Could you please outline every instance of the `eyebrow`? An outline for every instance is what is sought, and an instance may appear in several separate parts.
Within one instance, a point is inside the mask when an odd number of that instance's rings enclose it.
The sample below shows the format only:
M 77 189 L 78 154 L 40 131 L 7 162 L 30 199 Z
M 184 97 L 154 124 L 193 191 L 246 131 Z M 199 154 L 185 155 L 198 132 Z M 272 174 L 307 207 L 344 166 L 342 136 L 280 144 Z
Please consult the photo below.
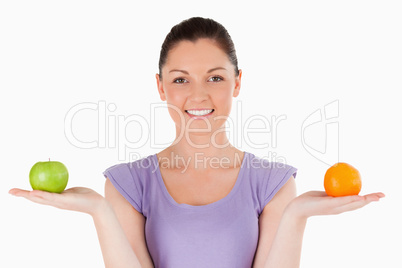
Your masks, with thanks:
M 189 73 L 187 71 L 183 70 L 175 69 L 173 69 L 169 71 L 169 73 L 174 72 L 180 72 L 184 73 L 188 75 Z M 221 70 L 219 69 L 226 70 L 225 68 L 221 67 L 217 67 L 212 69 L 211 69 L 206 72 L 209 73 L 210 73 L 216 70 Z

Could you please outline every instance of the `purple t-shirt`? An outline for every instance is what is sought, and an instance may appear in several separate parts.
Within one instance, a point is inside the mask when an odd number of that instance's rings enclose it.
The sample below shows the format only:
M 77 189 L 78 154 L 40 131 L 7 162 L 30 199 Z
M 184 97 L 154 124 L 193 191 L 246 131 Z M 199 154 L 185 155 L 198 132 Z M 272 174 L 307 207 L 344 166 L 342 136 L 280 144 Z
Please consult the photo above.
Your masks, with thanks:
M 108 168 L 103 173 L 105 177 L 109 178 L 118 191 L 127 199 L 134 208 L 146 217 L 145 230 L 146 243 L 150 254 L 156 268 L 176 268 L 199 267 L 240 268 L 251 267 L 256 252 L 259 235 L 258 219 L 264 207 L 291 176 L 296 176 L 297 169 L 289 165 L 276 162 L 270 162 L 251 153 L 244 151 L 244 157 L 235 185 L 227 196 L 215 202 L 201 206 L 195 206 L 177 203 L 168 192 L 161 175 L 158 162 L 157 155 L 153 154 L 133 162 L 118 164 Z

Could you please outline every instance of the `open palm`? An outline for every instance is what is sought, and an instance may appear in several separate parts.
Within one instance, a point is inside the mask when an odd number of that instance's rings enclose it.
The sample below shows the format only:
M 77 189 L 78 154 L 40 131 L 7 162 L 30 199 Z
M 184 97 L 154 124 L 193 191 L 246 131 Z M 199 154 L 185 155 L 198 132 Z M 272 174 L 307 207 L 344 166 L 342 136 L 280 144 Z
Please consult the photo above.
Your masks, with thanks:
M 76 211 L 83 212 L 92 215 L 104 200 L 103 196 L 91 189 L 83 187 L 74 187 L 68 189 L 61 193 L 52 193 L 44 191 L 37 190 L 29 191 L 15 188 L 10 190 L 9 193 L 16 196 L 23 197 L 31 201 L 41 204 L 53 206 L 57 208 Z
M 362 196 L 358 195 L 354 195 L 338 197 L 333 197 L 329 196 L 323 191 L 309 191 L 297 197 L 292 201 L 290 205 L 294 211 L 298 213 L 301 217 L 307 217 L 319 215 L 334 215 L 349 211 L 355 210 L 361 208 L 374 201 L 377 201 L 386 196 L 382 193 L 375 193 L 369 194 Z

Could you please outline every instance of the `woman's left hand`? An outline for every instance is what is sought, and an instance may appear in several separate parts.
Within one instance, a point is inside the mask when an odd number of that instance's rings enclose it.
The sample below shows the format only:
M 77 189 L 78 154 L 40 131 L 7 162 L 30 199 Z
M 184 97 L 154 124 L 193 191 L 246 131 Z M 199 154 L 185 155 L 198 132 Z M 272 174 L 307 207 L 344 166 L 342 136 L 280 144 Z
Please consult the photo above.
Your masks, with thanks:
M 289 210 L 296 215 L 302 218 L 307 218 L 311 216 L 322 215 L 334 215 L 349 211 L 355 210 L 363 207 L 374 201 L 378 201 L 385 196 L 382 192 L 369 194 L 363 196 L 357 195 L 346 196 L 340 197 L 333 197 L 329 196 L 323 191 L 309 191 L 297 197 L 289 204 L 288 209 Z

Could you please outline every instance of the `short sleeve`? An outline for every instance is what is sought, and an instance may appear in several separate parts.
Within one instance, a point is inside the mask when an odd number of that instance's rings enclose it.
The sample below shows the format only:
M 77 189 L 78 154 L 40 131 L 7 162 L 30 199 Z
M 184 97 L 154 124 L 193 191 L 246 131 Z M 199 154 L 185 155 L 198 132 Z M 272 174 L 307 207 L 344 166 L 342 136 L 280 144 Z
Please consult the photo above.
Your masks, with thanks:
M 271 162 L 269 168 L 267 175 L 264 179 L 262 190 L 263 194 L 262 195 L 263 200 L 262 205 L 263 203 L 262 210 L 268 202 L 272 200 L 275 195 L 282 187 L 292 176 L 295 178 L 297 173 L 297 168 L 293 167 L 293 166 L 282 163 L 276 162 Z
M 122 195 L 138 212 L 142 213 L 142 188 L 140 187 L 140 183 L 139 178 L 137 174 L 134 169 L 130 168 L 130 164 L 124 163 L 122 164 L 118 164 L 110 167 L 103 172 L 104 176 L 110 180 L 114 186 Z

